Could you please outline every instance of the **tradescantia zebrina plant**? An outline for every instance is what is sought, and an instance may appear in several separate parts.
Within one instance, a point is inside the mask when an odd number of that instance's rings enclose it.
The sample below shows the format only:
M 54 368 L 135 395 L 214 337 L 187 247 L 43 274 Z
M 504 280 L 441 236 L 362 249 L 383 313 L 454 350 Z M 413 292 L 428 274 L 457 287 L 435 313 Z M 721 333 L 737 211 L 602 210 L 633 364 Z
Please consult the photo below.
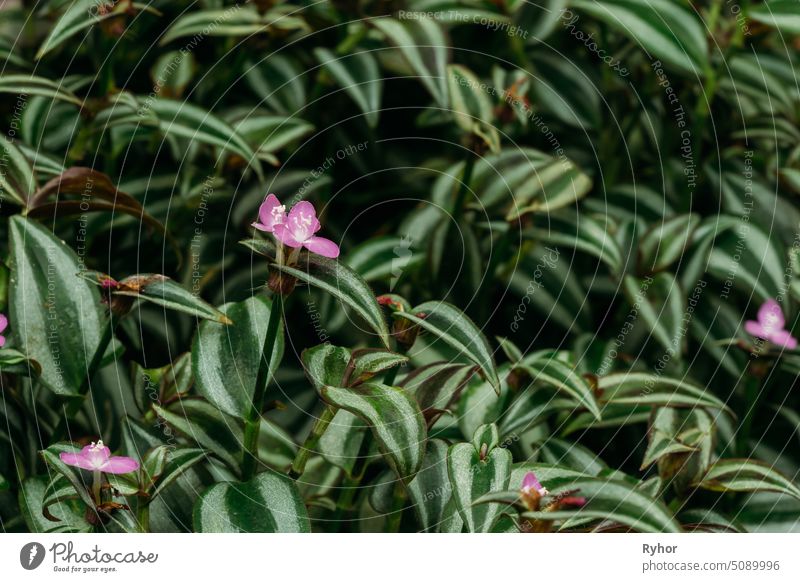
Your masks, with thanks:
M 794 442 L 800 423 L 798 303 L 800 299 L 800 148 L 796 5 L 788 1 L 556 0 L 341 2 L 54 0 L 2 3 L 0 24 L 0 526 L 8 532 L 640 532 L 795 531 L 800 529 L 800 460 Z

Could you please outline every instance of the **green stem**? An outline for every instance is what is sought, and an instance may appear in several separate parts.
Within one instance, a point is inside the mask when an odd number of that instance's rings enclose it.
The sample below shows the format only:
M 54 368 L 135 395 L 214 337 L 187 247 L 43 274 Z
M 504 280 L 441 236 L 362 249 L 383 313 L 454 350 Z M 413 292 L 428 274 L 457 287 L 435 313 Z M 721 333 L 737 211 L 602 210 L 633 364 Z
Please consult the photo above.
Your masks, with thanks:
M 92 490 L 93 496 L 96 506 L 100 506 L 102 502 L 101 496 L 102 476 L 102 472 L 96 469 L 93 473 L 93 479 Z
M 743 420 L 738 434 L 737 445 L 737 452 L 740 457 L 747 457 L 751 453 L 749 444 L 752 431 L 753 422 L 756 411 L 760 402 L 765 401 L 765 395 L 768 389 L 774 368 L 775 364 L 773 363 L 766 368 L 761 379 L 755 378 L 749 378 L 745 386 L 745 399 Z
M 477 157 L 474 152 L 470 151 L 469 155 L 466 160 L 460 186 L 454 206 L 453 215 L 458 223 L 466 203 L 466 199 L 471 181 L 476 158 Z
M 268 383 L 271 373 L 271 363 L 273 351 L 277 336 L 280 322 L 283 316 L 283 296 L 277 293 L 273 296 L 268 325 L 261 352 L 261 358 L 257 374 L 252 404 L 245 422 L 242 473 L 243 480 L 247 481 L 255 475 L 258 457 L 258 440 L 262 410 Z
M 139 533 L 148 533 L 150 528 L 149 523 L 149 502 L 145 502 L 141 499 L 137 508 L 137 514 L 138 522 L 137 529 Z
M 399 530 L 401 525 L 403 512 L 406 502 L 406 492 L 402 481 L 398 480 L 395 485 L 394 490 L 391 509 L 385 525 L 385 531 L 388 533 L 397 533 Z
M 92 378 L 96 375 L 106 351 L 113 337 L 119 318 L 110 314 L 102 335 L 99 341 L 97 349 L 92 358 L 87 369 L 87 373 L 82 382 L 78 390 L 78 394 L 68 403 L 63 408 L 64 415 L 60 419 L 51 437 L 51 443 L 57 442 L 64 437 L 69 423 L 72 419 L 82 407 L 86 396 L 90 387 Z
M 323 411 L 315 422 L 311 432 L 306 439 L 298 451 L 293 462 L 289 473 L 292 478 L 296 479 L 304 473 L 307 462 L 313 452 L 316 448 L 322 436 L 327 429 L 335 414 L 335 410 L 331 405 L 326 405 Z

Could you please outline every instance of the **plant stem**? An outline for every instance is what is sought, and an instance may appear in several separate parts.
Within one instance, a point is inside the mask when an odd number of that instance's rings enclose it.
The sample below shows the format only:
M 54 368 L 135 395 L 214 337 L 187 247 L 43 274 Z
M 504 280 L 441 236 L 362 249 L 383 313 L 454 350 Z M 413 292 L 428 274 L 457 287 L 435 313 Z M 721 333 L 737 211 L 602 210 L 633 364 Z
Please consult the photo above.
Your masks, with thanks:
M 310 433 L 298 451 L 292 464 L 289 475 L 295 479 L 303 474 L 307 462 L 333 418 L 335 414 L 335 410 L 331 405 L 326 405 L 323 411 L 317 419 Z
M 405 488 L 402 481 L 398 480 L 395 485 L 394 489 L 391 509 L 385 525 L 385 531 L 388 533 L 397 533 L 401 526 L 403 511 L 406 501 L 406 495 Z
M 283 296 L 277 292 L 273 297 L 268 325 L 261 352 L 261 358 L 257 374 L 252 403 L 248 416 L 245 422 L 242 473 L 243 480 L 247 481 L 255 475 L 258 457 L 258 440 L 262 410 L 267 387 L 271 372 L 271 362 L 280 322 L 283 316 Z
M 465 165 L 460 186 L 453 209 L 453 215 L 458 222 L 465 206 L 467 194 L 468 193 L 476 158 L 476 154 L 470 150 L 470 154 L 465 161 Z
M 64 405 L 63 410 L 64 414 L 60 419 L 51 437 L 51 443 L 56 442 L 65 436 L 69 422 L 82 407 L 87 393 L 90 387 L 92 378 L 96 375 L 106 351 L 113 337 L 119 318 L 109 314 L 109 318 L 104 328 L 103 333 L 99 341 L 97 349 L 92 358 L 87 369 L 87 372 L 78 390 L 78 393 L 71 401 Z
M 102 474 L 98 469 L 93 472 L 93 477 L 92 492 L 95 503 L 98 508 L 102 502 L 101 496 Z
M 143 502 L 141 499 L 137 509 L 137 515 L 138 523 L 137 528 L 138 532 L 143 533 L 148 533 L 150 528 L 149 523 L 149 502 Z

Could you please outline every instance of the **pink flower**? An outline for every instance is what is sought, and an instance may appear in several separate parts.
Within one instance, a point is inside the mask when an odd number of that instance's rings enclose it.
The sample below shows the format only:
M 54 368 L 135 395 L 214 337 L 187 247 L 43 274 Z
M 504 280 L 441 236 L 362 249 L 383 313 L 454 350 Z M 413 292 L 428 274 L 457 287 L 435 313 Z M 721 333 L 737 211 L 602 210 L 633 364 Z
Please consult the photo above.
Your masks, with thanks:
M 313 205 L 306 201 L 301 201 L 294 205 L 286 218 L 280 222 L 274 224 L 273 235 L 282 243 L 293 248 L 304 247 L 312 252 L 328 258 L 337 258 L 340 252 L 339 247 L 333 242 L 325 238 L 314 236 L 321 227 Z
M 534 492 L 540 496 L 544 496 L 549 494 L 548 490 L 542 486 L 533 472 L 528 472 L 525 476 L 522 483 L 521 492 L 526 495 L 529 495 Z
M 750 334 L 759 338 L 765 339 L 778 346 L 794 350 L 798 345 L 798 341 L 788 331 L 784 329 L 785 319 L 779 304 L 774 299 L 769 299 L 760 308 L 758 312 L 758 321 L 749 320 L 745 322 L 745 330 Z
M 269 194 L 259 208 L 259 222 L 252 223 L 251 226 L 259 230 L 266 232 L 273 232 L 276 225 L 283 223 L 286 217 L 286 210 L 284 205 L 281 205 L 277 197 L 273 194 Z
M 86 446 L 78 453 L 73 453 L 63 452 L 59 455 L 62 462 L 70 466 L 74 466 L 92 471 L 117 474 L 121 474 L 136 471 L 139 467 L 139 462 L 129 457 L 121 456 L 110 456 L 110 449 L 103 444 L 102 439 L 96 443 Z
M 8 319 L 4 314 L 0 314 L 0 349 L 4 346 L 6 342 L 6 337 L 1 333 L 7 328 L 8 324 Z

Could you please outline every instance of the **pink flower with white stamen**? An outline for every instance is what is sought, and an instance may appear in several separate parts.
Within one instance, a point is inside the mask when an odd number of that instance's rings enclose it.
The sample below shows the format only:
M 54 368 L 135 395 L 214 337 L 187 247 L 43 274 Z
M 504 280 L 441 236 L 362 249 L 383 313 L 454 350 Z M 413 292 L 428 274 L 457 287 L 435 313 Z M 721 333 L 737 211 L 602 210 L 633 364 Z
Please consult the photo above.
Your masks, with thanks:
M 81 451 L 76 453 L 62 452 L 59 456 L 62 462 L 68 465 L 77 467 L 92 471 L 99 472 L 117 474 L 122 474 L 132 472 L 138 470 L 139 466 L 138 461 L 129 457 L 121 456 L 111 456 L 109 448 L 103 444 L 102 439 L 96 443 L 92 442 L 91 444 L 84 447 Z
M 276 225 L 283 223 L 286 217 L 286 209 L 274 194 L 269 194 L 259 208 L 259 221 L 250 224 L 255 228 L 264 232 L 273 232 Z
M 328 239 L 314 235 L 322 226 L 317 218 L 314 206 L 309 201 L 300 201 L 293 206 L 290 212 L 286 213 L 285 208 L 274 194 L 269 194 L 259 209 L 259 222 L 252 223 L 253 227 L 266 232 L 271 232 L 280 243 L 289 247 L 296 249 L 303 247 L 316 254 L 329 258 L 338 258 L 340 251 L 337 244 Z
M 768 299 L 760 308 L 758 312 L 757 321 L 750 320 L 745 322 L 745 330 L 750 334 L 756 337 L 764 339 L 778 346 L 793 350 L 797 348 L 798 344 L 798 340 L 791 335 L 788 331 L 784 329 L 785 323 L 785 319 L 779 304 L 774 299 Z

